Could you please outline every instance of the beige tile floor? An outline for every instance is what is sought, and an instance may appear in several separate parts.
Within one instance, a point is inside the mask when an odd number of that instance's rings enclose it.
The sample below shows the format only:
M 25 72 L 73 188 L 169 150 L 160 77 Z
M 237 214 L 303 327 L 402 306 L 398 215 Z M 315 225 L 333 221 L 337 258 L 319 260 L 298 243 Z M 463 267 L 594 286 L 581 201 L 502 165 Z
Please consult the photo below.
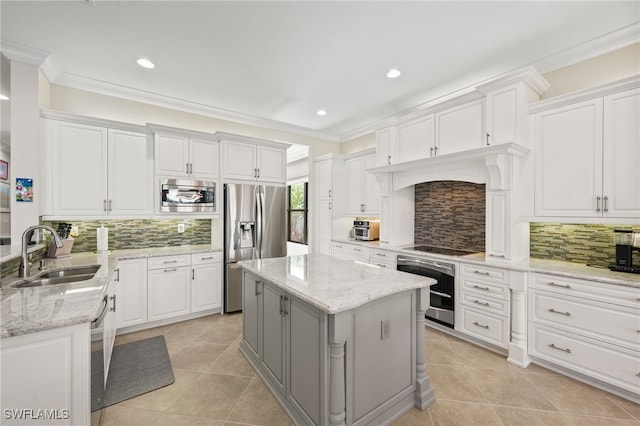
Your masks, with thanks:
M 427 343 L 427 370 L 438 401 L 425 411 L 414 409 L 395 422 L 394 426 L 417 425 L 640 425 L 640 406 L 620 398 L 535 365 L 522 369 L 506 362 L 504 357 L 428 327 L 425 331 Z M 242 318 L 240 314 L 211 316 L 116 337 L 116 345 L 161 334 L 165 336 L 176 380 L 174 384 L 103 409 L 100 426 L 121 425 L 292 425 L 290 420 L 239 351 Z

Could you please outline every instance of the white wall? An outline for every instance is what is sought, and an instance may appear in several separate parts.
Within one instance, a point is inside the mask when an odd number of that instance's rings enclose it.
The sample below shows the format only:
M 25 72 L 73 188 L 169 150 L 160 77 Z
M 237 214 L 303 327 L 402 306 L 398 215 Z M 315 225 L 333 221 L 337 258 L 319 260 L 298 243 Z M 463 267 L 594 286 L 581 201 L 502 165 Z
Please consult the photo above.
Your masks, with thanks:
M 11 60 L 11 165 L 11 237 L 13 245 L 19 242 L 23 231 L 28 227 L 39 223 L 40 201 L 42 197 L 41 172 L 41 142 L 39 108 L 39 90 L 38 86 L 39 70 L 37 66 Z M 34 197 L 34 202 L 15 202 L 15 181 L 17 177 L 33 179 Z

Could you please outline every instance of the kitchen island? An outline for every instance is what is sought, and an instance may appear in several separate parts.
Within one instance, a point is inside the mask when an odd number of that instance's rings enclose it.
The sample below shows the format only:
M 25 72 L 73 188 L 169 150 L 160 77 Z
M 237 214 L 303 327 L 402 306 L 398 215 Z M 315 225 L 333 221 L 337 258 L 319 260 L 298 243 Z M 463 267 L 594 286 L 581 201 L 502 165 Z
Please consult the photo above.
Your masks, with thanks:
M 425 370 L 424 313 L 429 301 L 428 287 L 436 282 L 432 279 L 320 254 L 312 254 L 269 259 L 263 259 L 238 262 L 243 268 L 243 339 L 239 348 L 296 424 L 388 424 L 414 407 L 423 410 L 435 401 Z

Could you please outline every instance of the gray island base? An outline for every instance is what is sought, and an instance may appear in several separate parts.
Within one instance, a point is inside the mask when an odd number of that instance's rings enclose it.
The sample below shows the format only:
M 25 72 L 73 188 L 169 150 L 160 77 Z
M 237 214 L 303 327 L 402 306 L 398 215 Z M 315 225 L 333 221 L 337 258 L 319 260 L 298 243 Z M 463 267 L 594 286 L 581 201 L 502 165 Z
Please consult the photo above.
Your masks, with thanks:
M 415 407 L 423 411 L 436 400 L 425 370 L 424 315 L 429 301 L 428 287 L 436 283 L 432 279 L 319 254 L 238 262 L 243 267 L 243 337 L 240 350 L 296 424 L 335 425 L 388 424 Z

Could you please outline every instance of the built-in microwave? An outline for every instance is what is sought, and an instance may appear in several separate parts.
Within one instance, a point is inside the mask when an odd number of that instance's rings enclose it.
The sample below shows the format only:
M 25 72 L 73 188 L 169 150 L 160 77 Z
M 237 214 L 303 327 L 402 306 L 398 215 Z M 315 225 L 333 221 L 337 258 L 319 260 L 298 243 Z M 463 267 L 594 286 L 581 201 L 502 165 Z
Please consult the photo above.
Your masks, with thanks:
M 160 182 L 160 212 L 184 213 L 191 212 L 216 213 L 216 183 L 208 181 L 181 179 L 162 179 Z

